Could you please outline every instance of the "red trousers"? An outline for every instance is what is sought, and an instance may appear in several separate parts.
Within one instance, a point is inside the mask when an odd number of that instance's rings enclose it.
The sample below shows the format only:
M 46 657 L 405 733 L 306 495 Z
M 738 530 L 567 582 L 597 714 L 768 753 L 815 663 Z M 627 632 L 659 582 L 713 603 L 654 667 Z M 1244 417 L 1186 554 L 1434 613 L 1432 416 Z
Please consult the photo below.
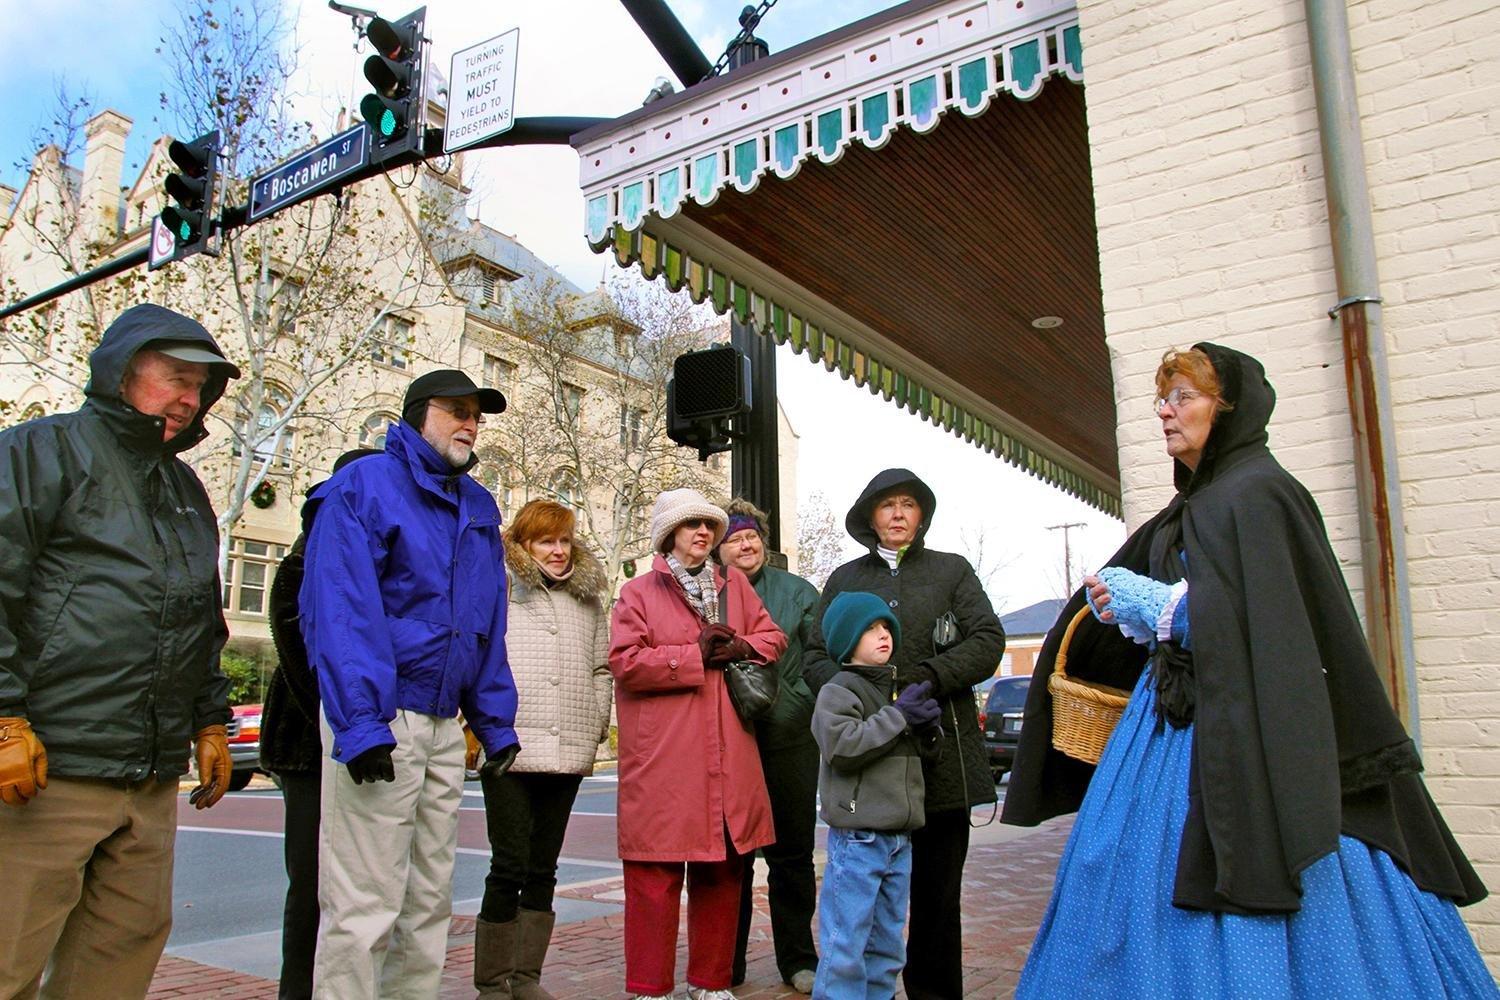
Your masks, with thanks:
M 672 994 L 676 985 L 675 971 L 680 901 L 685 869 L 688 892 L 688 985 L 699 989 L 718 990 L 730 988 L 737 929 L 743 859 L 731 851 L 729 859 L 721 862 L 650 862 L 624 861 L 626 991 L 646 995 Z

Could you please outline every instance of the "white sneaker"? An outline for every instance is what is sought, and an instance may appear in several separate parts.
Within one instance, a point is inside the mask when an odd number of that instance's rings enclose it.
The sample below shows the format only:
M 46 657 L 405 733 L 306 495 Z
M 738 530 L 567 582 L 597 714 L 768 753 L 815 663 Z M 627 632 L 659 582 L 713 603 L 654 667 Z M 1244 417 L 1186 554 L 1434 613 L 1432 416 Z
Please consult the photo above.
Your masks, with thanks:
M 635 995 L 631 1000 L 676 1000 L 675 993 L 658 995 Z
M 689 1000 L 739 1000 L 729 989 L 713 990 L 689 987 L 688 994 Z
M 812 993 L 815 982 L 815 974 L 813 970 L 803 969 L 798 971 L 793 975 L 790 985 L 799 993 L 807 995 Z

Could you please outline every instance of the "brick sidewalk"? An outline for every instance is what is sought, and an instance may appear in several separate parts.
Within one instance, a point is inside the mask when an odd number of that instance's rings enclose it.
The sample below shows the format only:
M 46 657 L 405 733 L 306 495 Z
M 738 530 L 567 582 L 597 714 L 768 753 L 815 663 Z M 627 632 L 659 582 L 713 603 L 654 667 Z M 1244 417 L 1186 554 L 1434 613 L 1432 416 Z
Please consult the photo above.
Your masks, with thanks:
M 971 848 L 963 896 L 965 986 L 966 998 L 993 1000 L 1010 997 L 1050 893 L 1054 872 L 1071 823 L 1063 820 L 1020 838 Z M 623 997 L 623 915 L 615 914 L 560 926 L 545 967 L 544 986 L 561 1000 L 599 1000 Z M 273 1000 L 277 994 L 273 981 L 166 956 L 160 964 L 148 998 L 251 998 Z M 768 1000 L 801 996 L 780 983 L 772 951 L 764 887 L 758 891 L 755 921 L 751 929 L 747 984 L 734 990 L 740 1000 Z M 454 917 L 440 1000 L 472 1000 L 473 917 Z M 623 881 L 617 878 L 563 893 L 578 898 L 619 903 Z M 679 937 L 679 970 L 686 967 L 685 930 Z

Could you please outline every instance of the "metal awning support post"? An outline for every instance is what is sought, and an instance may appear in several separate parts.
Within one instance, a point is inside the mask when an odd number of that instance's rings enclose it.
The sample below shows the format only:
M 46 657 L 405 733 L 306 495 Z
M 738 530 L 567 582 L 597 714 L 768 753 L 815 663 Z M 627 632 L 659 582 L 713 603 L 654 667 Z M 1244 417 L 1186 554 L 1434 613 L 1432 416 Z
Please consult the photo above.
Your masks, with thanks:
M 1375 661 L 1392 701 L 1414 739 L 1420 741 L 1409 585 L 1404 538 L 1404 525 L 1372 223 L 1345 0 L 1304 0 L 1306 13 L 1339 302 L 1328 312 L 1342 324 L 1346 382 L 1354 434 L 1367 630 Z
M 752 410 L 739 425 L 745 437 L 736 439 L 731 454 L 731 487 L 734 494 L 749 500 L 768 514 L 769 548 L 781 552 L 778 417 L 775 344 L 770 338 L 760 334 L 750 325 L 731 316 L 731 344 L 750 358 Z

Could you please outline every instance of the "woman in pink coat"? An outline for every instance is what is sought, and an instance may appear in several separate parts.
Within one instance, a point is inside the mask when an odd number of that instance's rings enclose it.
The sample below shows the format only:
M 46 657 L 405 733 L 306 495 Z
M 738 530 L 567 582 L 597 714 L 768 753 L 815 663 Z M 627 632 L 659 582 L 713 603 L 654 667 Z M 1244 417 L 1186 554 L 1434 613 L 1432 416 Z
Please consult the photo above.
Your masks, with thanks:
M 752 728 L 738 718 L 728 696 L 722 668 L 735 660 L 776 661 L 787 643 L 743 573 L 730 568 L 724 576 L 708 559 L 725 532 L 726 514 L 693 489 L 664 491 L 657 499 L 652 516 L 653 565 L 651 571 L 625 584 L 613 612 L 609 661 L 615 679 L 619 732 L 619 854 L 624 863 L 626 989 L 644 1000 L 673 996 L 679 900 L 686 869 L 688 892 L 689 957 L 687 975 L 690 1000 L 735 1000 L 729 990 L 737 924 L 742 855 L 775 841 L 769 802 Z

